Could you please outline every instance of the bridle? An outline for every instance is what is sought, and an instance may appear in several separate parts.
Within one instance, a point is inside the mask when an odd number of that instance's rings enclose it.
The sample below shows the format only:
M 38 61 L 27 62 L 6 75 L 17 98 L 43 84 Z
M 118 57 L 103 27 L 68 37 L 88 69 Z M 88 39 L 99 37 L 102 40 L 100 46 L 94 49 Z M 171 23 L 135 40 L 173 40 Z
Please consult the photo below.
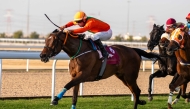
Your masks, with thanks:
M 56 45 L 52 48 L 53 47 L 44 46 L 44 48 L 47 48 L 50 52 L 49 58 L 50 57 L 57 55 L 59 52 L 56 52 L 56 51 L 55 47 L 56 49 L 59 43 L 59 41 L 62 43 L 64 42 L 59 38 L 60 37 L 56 34 L 55 36 L 58 38 L 54 40 L 55 44 Z M 63 43 L 62 45 L 61 43 L 61 49 L 63 47 Z M 56 40 L 58 41 L 55 41 Z
M 153 37 L 161 37 L 161 35 L 165 32 L 161 30 L 160 30 L 157 28 L 156 27 L 157 34 Z M 151 43 L 152 43 L 154 47 L 158 45 L 159 44 L 159 40 L 157 41 L 153 40 L 149 40 L 150 42 Z
M 56 48 L 57 48 L 60 41 L 61 45 L 61 50 L 66 43 L 69 35 L 70 36 L 74 38 L 78 38 L 79 36 L 78 35 L 74 35 L 70 33 L 67 31 L 59 31 L 61 32 L 55 30 L 54 32 L 60 32 L 59 33 L 56 33 L 55 37 L 56 35 L 57 39 L 54 40 L 55 44 L 53 45 L 56 45 L 52 48 L 53 47 L 44 46 L 44 48 L 47 48 L 50 52 L 49 58 L 50 57 L 55 56 L 60 52 L 56 52 Z M 64 40 L 62 40 L 59 36 L 60 33 L 67 33 L 66 34 Z M 78 55 L 78 50 L 77 53 Z M 56 40 L 58 41 L 55 41 Z

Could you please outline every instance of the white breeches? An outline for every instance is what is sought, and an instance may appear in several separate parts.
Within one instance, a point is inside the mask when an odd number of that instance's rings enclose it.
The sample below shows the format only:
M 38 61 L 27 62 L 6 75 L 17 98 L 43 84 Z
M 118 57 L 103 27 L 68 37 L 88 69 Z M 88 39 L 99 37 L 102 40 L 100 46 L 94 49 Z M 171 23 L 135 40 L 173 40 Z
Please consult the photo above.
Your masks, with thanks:
M 94 34 L 85 35 L 87 36 L 84 38 L 90 38 L 94 41 L 100 39 L 101 41 L 105 41 L 110 39 L 112 35 L 112 31 L 110 28 L 108 31 L 98 32 Z

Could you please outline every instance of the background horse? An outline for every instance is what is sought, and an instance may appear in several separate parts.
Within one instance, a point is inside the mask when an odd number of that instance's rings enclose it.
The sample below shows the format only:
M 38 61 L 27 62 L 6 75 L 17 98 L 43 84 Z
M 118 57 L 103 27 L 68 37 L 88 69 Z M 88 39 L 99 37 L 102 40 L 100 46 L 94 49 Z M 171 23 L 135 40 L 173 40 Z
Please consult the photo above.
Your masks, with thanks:
M 170 90 L 171 90 L 170 94 L 172 95 L 174 93 L 172 93 L 175 89 L 177 87 L 184 84 L 184 90 L 182 91 L 181 92 L 184 98 L 189 98 L 190 96 L 189 94 L 188 97 L 185 93 L 186 88 L 187 84 L 190 80 L 190 38 L 189 34 L 185 31 L 187 28 L 187 27 L 182 28 L 184 29 L 179 28 L 175 29 L 172 33 L 171 36 L 171 40 L 167 48 L 167 54 L 170 55 L 175 52 L 175 54 L 177 58 L 177 71 L 180 76 L 177 79 L 174 83 L 170 84 Z
M 87 41 L 81 39 L 77 36 L 75 36 L 67 32 L 59 31 L 60 32 L 54 31 L 54 32 L 50 34 L 50 36 L 46 38 L 45 42 L 45 46 L 40 55 L 42 63 L 43 62 L 48 62 L 50 57 L 57 55 L 61 50 L 65 51 L 68 55 L 68 56 L 73 57 L 70 61 L 69 66 L 69 71 L 72 77 L 71 81 L 66 84 L 63 89 L 55 98 L 52 102 L 52 105 L 57 105 L 59 100 L 63 97 L 64 93 L 71 88 L 74 87 L 73 90 L 72 109 L 76 109 L 75 108 L 77 101 L 78 94 L 79 88 L 79 84 L 83 82 L 89 82 L 96 81 L 96 78 L 99 73 L 101 66 L 102 62 L 103 61 L 99 59 L 99 55 L 96 50 L 92 50 L 92 48 L 91 44 Z M 125 46 L 119 45 L 111 45 L 113 46 L 109 46 L 117 53 L 118 53 L 119 59 L 120 60 L 118 64 L 107 64 L 102 79 L 105 79 L 113 75 L 114 75 L 124 83 L 124 85 L 128 87 L 132 93 L 134 97 L 134 109 L 137 109 L 137 104 L 143 105 L 147 102 L 143 100 L 139 100 L 140 93 L 141 91 L 138 86 L 136 81 L 138 76 L 139 71 L 141 62 L 141 56 L 143 56 L 149 58 L 156 58 L 160 59 L 161 58 L 157 55 L 152 53 L 148 53 L 140 49 L 134 48 L 130 48 Z
M 155 73 L 150 75 L 149 80 L 148 97 L 148 98 L 150 101 L 154 98 L 153 97 L 151 93 L 152 89 L 152 86 L 151 88 L 153 78 L 158 77 L 156 78 L 162 77 L 166 77 L 168 75 L 174 76 L 173 80 L 172 81 L 172 82 L 176 80 L 177 76 L 178 76 L 176 72 L 177 72 L 176 67 L 177 61 L 175 55 L 176 54 L 173 54 L 169 56 L 168 56 L 166 52 L 166 48 L 169 43 L 169 40 L 165 39 L 167 38 L 162 38 L 161 40 L 161 36 L 165 31 L 163 27 L 165 25 L 160 26 L 155 24 L 154 23 L 152 31 L 150 33 L 150 39 L 147 44 L 147 48 L 151 51 L 158 45 L 159 53 L 162 59 L 166 64 L 163 64 L 158 61 L 159 67 L 159 68 Z M 179 92 L 176 98 L 173 103 L 174 103 L 179 100 L 180 96 L 180 92 Z

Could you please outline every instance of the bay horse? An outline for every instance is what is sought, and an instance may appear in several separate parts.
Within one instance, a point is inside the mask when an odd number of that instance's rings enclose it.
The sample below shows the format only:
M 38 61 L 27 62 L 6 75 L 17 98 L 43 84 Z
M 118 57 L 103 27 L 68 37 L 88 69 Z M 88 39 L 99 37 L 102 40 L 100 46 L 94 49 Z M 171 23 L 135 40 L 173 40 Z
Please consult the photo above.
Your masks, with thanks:
M 169 44 L 169 39 L 168 41 L 165 37 L 161 38 L 162 34 L 166 32 L 165 31 L 163 27 L 165 25 L 160 26 L 155 24 L 154 23 L 152 31 L 150 33 L 150 38 L 147 44 L 147 48 L 152 52 L 153 49 L 157 46 L 158 46 L 158 48 L 160 56 L 162 59 L 166 64 L 159 63 L 161 62 L 159 61 L 158 60 L 159 68 L 156 72 L 155 72 L 149 76 L 149 80 L 148 97 L 149 101 L 152 101 L 153 99 L 153 97 L 151 93 L 152 91 L 152 86 L 151 88 L 153 78 L 158 77 L 156 78 L 162 77 L 166 77 L 167 75 L 174 76 L 174 77 L 171 83 L 176 80 L 177 76 L 178 78 L 176 67 L 177 61 L 174 53 L 171 55 L 167 55 L 166 50 L 167 45 Z M 179 100 L 180 96 L 180 90 L 176 98 L 173 102 L 174 103 L 175 103 Z
M 66 54 L 70 57 L 72 57 L 69 64 L 69 71 L 72 77 L 71 81 L 66 84 L 63 89 L 55 98 L 51 103 L 51 105 L 57 105 L 59 100 L 61 99 L 66 91 L 73 87 L 72 108 L 73 109 L 77 108 L 76 107 L 77 100 L 79 88 L 79 84 L 83 82 L 91 82 L 96 81 L 96 78 L 99 73 L 101 66 L 102 62 L 103 61 L 99 59 L 99 55 L 97 51 L 93 50 L 91 44 L 87 41 L 83 39 L 80 38 L 79 35 L 74 35 L 70 33 L 63 31 L 53 31 L 45 40 L 45 45 L 40 55 L 42 63 L 43 62 L 48 62 L 51 57 L 56 55 L 60 53 L 61 50 L 65 51 Z M 113 46 L 109 46 L 117 53 L 118 53 L 119 59 L 120 60 L 118 64 L 107 64 L 103 75 L 102 78 L 103 79 L 109 78 L 110 76 L 114 75 L 124 83 L 124 85 L 128 87 L 132 93 L 134 97 L 134 108 L 132 109 L 137 109 L 138 104 L 143 105 L 147 104 L 145 100 L 140 100 L 139 98 L 141 90 L 139 88 L 137 84 L 137 80 L 141 62 L 141 56 L 152 59 L 155 58 L 162 60 L 161 59 L 157 54 L 152 53 L 148 53 L 140 49 L 136 48 L 132 48 L 121 45 L 111 45 Z
M 171 55 L 167 55 L 166 50 L 168 45 L 170 41 L 171 40 L 166 37 L 161 37 L 163 33 L 166 34 L 164 30 L 163 25 L 161 26 L 155 24 L 153 25 L 153 29 L 150 33 L 150 40 L 148 42 L 147 46 L 150 51 L 151 51 L 155 48 L 154 47 L 158 45 L 159 53 L 163 61 L 165 61 L 166 65 L 162 65 L 162 64 L 158 62 L 160 70 L 159 68 L 155 73 L 150 75 L 149 80 L 148 97 L 148 98 L 150 102 L 153 98 L 152 93 L 151 95 L 152 88 L 151 90 L 152 79 L 155 77 L 166 77 L 167 75 L 174 76 L 170 84 L 174 82 L 178 77 L 179 76 L 177 72 L 176 65 L 177 65 L 177 61 L 174 53 Z M 172 95 L 174 94 L 170 94 L 170 96 L 168 98 L 168 108 L 171 107 L 171 104 L 176 104 L 179 100 L 181 95 L 184 99 L 185 98 L 186 103 L 187 102 L 189 102 L 189 98 L 190 92 L 187 98 L 183 93 L 180 92 L 182 91 L 186 91 L 186 88 L 187 84 L 183 84 L 182 86 L 181 84 L 180 91 L 179 88 L 178 86 L 175 90 L 175 91 L 179 91 L 178 93 L 176 97 L 172 103 Z
M 174 92 L 175 88 L 181 85 L 184 85 L 183 90 L 181 92 L 184 98 L 190 98 L 190 95 L 186 95 L 185 92 L 187 84 L 190 80 L 190 36 L 186 30 L 187 28 L 186 26 L 183 28 L 178 28 L 173 31 L 171 35 L 171 40 L 167 48 L 167 54 L 170 55 L 175 52 L 175 54 L 177 58 L 177 71 L 179 75 L 179 76 L 175 82 L 171 84 L 170 85 L 170 94 L 173 95 L 173 90 Z M 172 109 L 171 105 L 169 109 Z M 170 99 L 172 99 L 171 97 Z

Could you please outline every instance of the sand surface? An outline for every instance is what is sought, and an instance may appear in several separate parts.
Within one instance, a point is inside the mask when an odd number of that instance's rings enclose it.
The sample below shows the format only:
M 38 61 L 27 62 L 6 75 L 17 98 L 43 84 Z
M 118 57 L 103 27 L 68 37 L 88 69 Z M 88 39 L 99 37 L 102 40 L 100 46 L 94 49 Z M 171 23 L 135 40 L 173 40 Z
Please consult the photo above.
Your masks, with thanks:
M 1 95 L 1 97 L 25 97 L 46 96 L 51 96 L 52 76 L 52 62 L 45 64 L 38 60 L 32 60 L 35 61 L 30 63 L 29 71 L 27 72 L 25 68 L 26 68 L 26 60 L 19 60 L 23 62 L 21 62 L 14 60 L 3 60 L 2 82 Z M 83 95 L 98 95 L 127 94 L 131 94 L 129 89 L 127 87 L 123 85 L 123 83 L 114 76 L 110 77 L 110 78 L 94 82 L 87 82 L 83 84 Z M 67 68 L 68 62 L 69 61 L 58 61 L 57 66 L 56 75 L 55 94 L 59 93 L 59 92 L 70 80 L 70 75 L 67 69 L 63 69 L 63 68 Z M 154 93 L 157 94 L 167 94 L 169 91 L 168 85 L 173 77 L 169 76 L 168 76 L 164 78 L 155 78 L 154 81 Z M 141 70 L 137 81 L 140 88 L 142 94 L 147 94 L 148 87 L 148 83 L 149 75 L 151 74 L 151 70 L 147 70 L 144 72 Z M 72 89 L 70 89 L 66 94 L 66 96 L 71 96 L 72 94 Z M 189 85 L 187 90 L 188 92 L 189 90 Z M 38 69 L 39 70 L 34 70 L 34 69 Z M 25 64 L 21 63 L 24 62 Z

